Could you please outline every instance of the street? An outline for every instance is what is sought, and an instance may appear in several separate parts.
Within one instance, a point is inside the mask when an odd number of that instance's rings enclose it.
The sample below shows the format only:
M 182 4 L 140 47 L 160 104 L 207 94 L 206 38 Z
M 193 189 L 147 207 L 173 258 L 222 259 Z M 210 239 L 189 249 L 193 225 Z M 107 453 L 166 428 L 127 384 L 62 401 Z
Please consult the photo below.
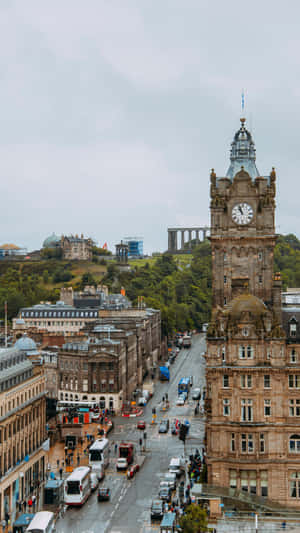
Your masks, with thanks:
M 178 436 L 173 436 L 170 431 L 166 434 L 158 434 L 158 423 L 151 425 L 152 415 L 152 408 L 156 406 L 157 422 L 164 418 L 168 418 L 171 422 L 176 418 L 189 420 L 191 427 L 185 445 L 186 456 L 196 449 L 203 447 L 204 431 L 204 424 L 203 417 L 194 415 L 195 406 L 197 402 L 189 398 L 184 406 L 175 406 L 178 395 L 177 390 L 178 381 L 182 377 L 192 375 L 194 379 L 193 388 L 199 386 L 203 387 L 205 383 L 205 360 L 201 355 L 205 350 L 205 335 L 195 335 L 193 339 L 192 347 L 188 350 L 182 349 L 175 361 L 170 367 L 171 382 L 156 382 L 154 395 L 145 408 L 143 417 L 137 418 L 115 418 L 115 429 L 109 436 L 109 440 L 114 443 L 124 441 L 135 443 L 137 453 L 140 453 L 139 439 L 143 437 L 144 432 L 136 428 L 138 420 L 144 419 L 147 424 L 146 430 L 147 436 L 146 443 L 145 460 L 140 470 L 132 480 L 128 480 L 125 473 L 116 472 L 114 450 L 114 445 L 112 445 L 110 464 L 107 470 L 105 479 L 101 482 L 101 486 L 111 488 L 111 501 L 98 503 L 96 492 L 92 494 L 82 508 L 68 508 L 64 516 L 58 520 L 56 528 L 57 533 L 127 533 L 157 531 L 159 523 L 151 524 L 150 515 L 150 508 L 152 500 L 157 498 L 160 479 L 164 473 L 168 471 L 169 460 L 174 456 L 183 455 L 184 447 Z M 167 392 L 171 408 L 166 412 L 159 412 L 158 404 Z

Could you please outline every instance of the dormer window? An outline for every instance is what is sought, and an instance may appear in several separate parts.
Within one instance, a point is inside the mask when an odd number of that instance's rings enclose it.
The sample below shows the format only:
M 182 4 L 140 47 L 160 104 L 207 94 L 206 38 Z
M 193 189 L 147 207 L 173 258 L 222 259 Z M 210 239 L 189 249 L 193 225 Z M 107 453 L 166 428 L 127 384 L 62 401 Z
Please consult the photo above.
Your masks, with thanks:
M 294 321 L 290 323 L 290 336 L 295 337 L 296 337 L 297 329 L 297 325 L 295 321 Z

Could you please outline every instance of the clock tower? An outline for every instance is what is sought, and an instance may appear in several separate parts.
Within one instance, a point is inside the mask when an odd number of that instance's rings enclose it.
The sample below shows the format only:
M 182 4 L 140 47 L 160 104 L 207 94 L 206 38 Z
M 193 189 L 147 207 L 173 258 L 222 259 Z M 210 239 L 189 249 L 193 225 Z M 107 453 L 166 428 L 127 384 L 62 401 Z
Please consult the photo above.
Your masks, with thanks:
M 300 508 L 300 486 L 294 481 L 300 479 L 300 438 L 299 425 L 300 409 L 296 412 L 293 406 L 300 405 L 300 348 L 291 347 L 282 326 L 281 289 L 280 274 L 273 274 L 274 247 L 276 242 L 275 227 L 275 189 L 276 175 L 273 167 L 269 176 L 261 176 L 256 166 L 254 142 L 250 133 L 246 128 L 245 119 L 241 119 L 241 124 L 232 142 L 229 168 L 225 177 L 217 178 L 213 169 L 210 176 L 212 269 L 213 279 L 213 308 L 207 334 L 206 373 L 206 459 L 208 484 L 224 487 L 224 494 L 237 500 L 246 492 L 256 506 L 256 496 L 261 497 L 260 504 L 265 499 Z M 290 332 L 295 335 L 295 308 L 290 313 Z
M 217 178 L 213 169 L 210 173 L 211 185 L 210 189 L 212 265 L 213 281 L 213 307 L 219 306 L 223 307 L 239 294 L 248 293 L 255 295 L 268 305 L 272 305 L 273 273 L 273 253 L 276 240 L 274 219 L 275 209 L 275 187 L 276 175 L 273 168 L 269 176 L 260 176 L 255 161 L 255 149 L 251 134 L 245 127 L 245 119 L 242 117 L 240 129 L 236 133 L 231 146 L 230 165 L 225 177 Z

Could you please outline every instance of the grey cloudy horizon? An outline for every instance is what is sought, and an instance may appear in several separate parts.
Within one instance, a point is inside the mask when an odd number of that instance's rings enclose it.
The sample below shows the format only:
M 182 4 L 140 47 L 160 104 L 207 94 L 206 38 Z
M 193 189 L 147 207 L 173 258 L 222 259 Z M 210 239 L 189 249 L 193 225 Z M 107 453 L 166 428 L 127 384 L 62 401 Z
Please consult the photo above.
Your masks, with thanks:
M 43 240 L 53 232 L 58 234 L 83 233 L 114 250 L 114 245 L 127 235 L 143 235 L 145 252 L 167 249 L 167 227 L 186 225 L 209 225 L 209 172 L 214 166 L 217 176 L 225 175 L 229 164 L 229 152 L 234 133 L 239 127 L 241 92 L 245 87 L 247 127 L 252 130 L 257 152 L 257 167 L 262 175 L 267 175 L 274 165 L 277 172 L 277 232 L 300 235 L 298 197 L 299 187 L 295 179 L 299 160 L 299 34 L 300 4 L 294 0 L 285 5 L 278 1 L 253 2 L 193 0 L 91 0 L 84 2 L 76 0 L 27 1 L 1 0 L 0 5 L 0 94 L 1 100 L 0 152 L 1 186 L 0 243 L 11 242 L 32 250 L 41 247 Z

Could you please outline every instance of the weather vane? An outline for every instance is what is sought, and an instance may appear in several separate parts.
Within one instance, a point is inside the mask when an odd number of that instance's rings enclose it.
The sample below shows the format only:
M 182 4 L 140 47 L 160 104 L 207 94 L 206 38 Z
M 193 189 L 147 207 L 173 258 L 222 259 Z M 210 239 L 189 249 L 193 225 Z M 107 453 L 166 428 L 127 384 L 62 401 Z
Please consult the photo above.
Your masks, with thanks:
M 242 114 L 244 114 L 245 106 L 245 99 L 244 90 L 242 90 L 241 99 L 241 108 Z

